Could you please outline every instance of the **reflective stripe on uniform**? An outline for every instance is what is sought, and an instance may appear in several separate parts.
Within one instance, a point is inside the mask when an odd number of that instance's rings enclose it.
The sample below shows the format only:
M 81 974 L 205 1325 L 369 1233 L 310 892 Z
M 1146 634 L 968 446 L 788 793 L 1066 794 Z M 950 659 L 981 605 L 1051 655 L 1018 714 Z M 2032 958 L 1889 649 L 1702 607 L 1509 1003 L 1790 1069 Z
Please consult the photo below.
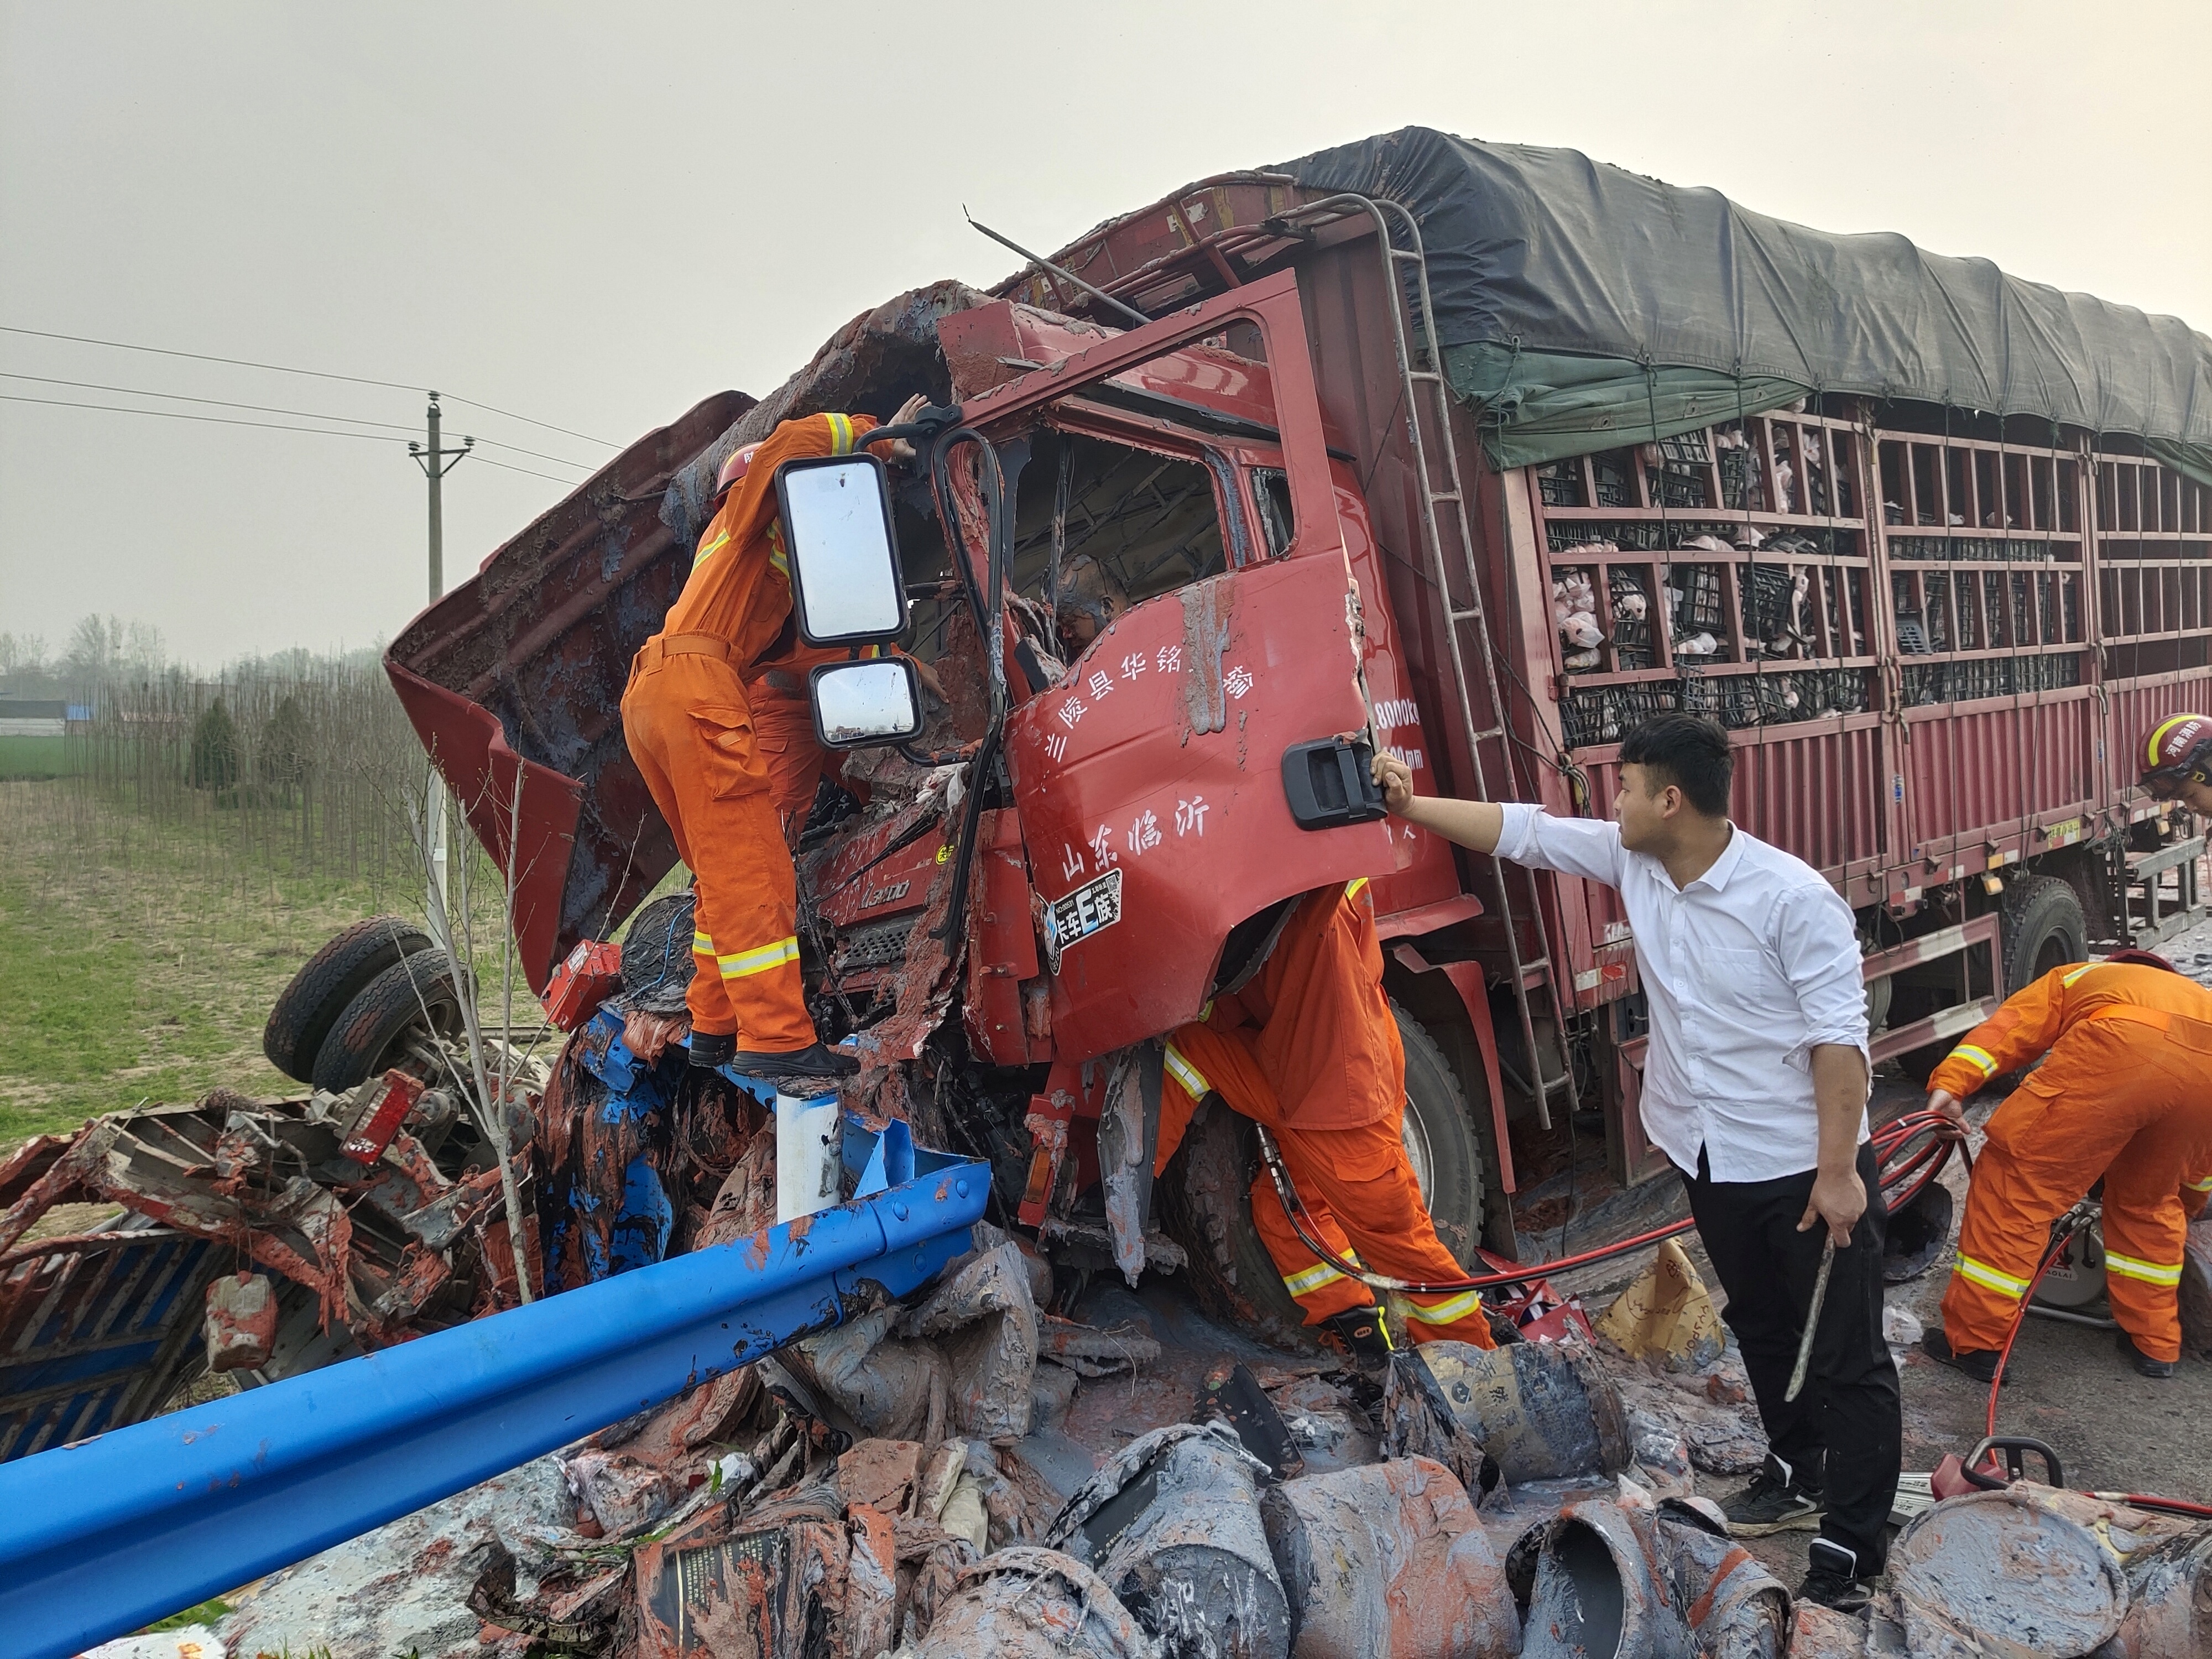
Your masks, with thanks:
M 795 935 L 749 951 L 717 957 L 721 977 L 726 979 L 754 975 L 798 960 L 799 954 L 797 940 Z
M 2027 1290 L 2027 1281 L 2011 1276 L 1961 1253 L 1955 1264 L 1954 1272 L 1972 1283 L 2014 1300 L 2021 1298 Z
M 1985 1050 L 1975 1045 L 1961 1044 L 1953 1051 L 1952 1058 L 1962 1058 L 1974 1064 L 1986 1079 L 1995 1075 L 1998 1066 L 1993 1056 Z
M 715 955 L 714 945 L 710 937 L 703 932 L 695 930 L 691 948 L 694 953 L 712 956 Z
M 2209 1177 L 2203 1180 L 2185 1183 L 2187 1190 L 2207 1193 L 2212 1193 L 2212 1177 Z
M 780 520 L 772 520 L 768 529 L 767 535 L 770 549 L 769 562 L 772 567 L 788 579 L 788 562 L 784 548 Z
M 1293 1297 L 1300 1297 L 1322 1289 L 1331 1283 L 1346 1279 L 1346 1275 L 1323 1262 L 1296 1274 L 1285 1275 L 1282 1281 Z
M 1417 1300 L 1413 1303 L 1414 1312 L 1411 1316 L 1425 1325 L 1441 1325 L 1453 1323 L 1478 1313 L 1483 1308 L 1480 1291 L 1470 1291 L 1431 1305 L 1425 1305 Z
M 841 457 L 849 453 L 853 447 L 854 437 L 851 421 L 848 416 L 833 413 L 826 416 L 830 426 L 833 446 L 831 454 Z
M 2182 1271 L 2182 1264 L 2178 1262 L 2169 1266 L 2147 1262 L 2114 1252 L 2107 1246 L 2105 1254 L 2105 1263 L 2107 1273 L 2163 1286 L 2178 1286 Z
M 1212 1088 L 1203 1075 L 1170 1042 L 1164 1047 L 1164 1064 L 1166 1071 L 1194 1102 L 1202 1101 Z
M 695 566 L 704 562 L 729 544 L 732 537 L 725 531 L 714 538 L 714 539 L 701 549 L 695 558 Z
M 1345 894 L 1347 898 L 1356 898 L 1362 889 L 1368 885 L 1370 878 L 1363 877 L 1353 880 L 1347 884 Z
M 2102 964 L 2092 963 L 2086 963 L 2066 975 L 2062 981 L 2062 986 L 2070 987 L 2094 967 Z

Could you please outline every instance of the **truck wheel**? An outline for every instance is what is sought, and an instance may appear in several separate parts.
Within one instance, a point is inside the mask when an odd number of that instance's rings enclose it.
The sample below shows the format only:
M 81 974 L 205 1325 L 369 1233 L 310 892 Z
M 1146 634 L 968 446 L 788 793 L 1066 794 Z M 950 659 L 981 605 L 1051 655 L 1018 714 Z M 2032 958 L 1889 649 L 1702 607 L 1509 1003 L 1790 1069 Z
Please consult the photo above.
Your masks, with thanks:
M 1316 1342 L 1252 1222 L 1249 1193 L 1261 1166 L 1254 1125 L 1213 1100 L 1197 1115 L 1158 1188 L 1163 1225 L 1188 1255 L 1193 1285 L 1206 1310 L 1281 1348 L 1312 1348 Z M 1407 1109 L 1403 1133 L 1407 1151 L 1442 1242 L 1464 1266 L 1475 1261 L 1482 1217 L 1481 1156 L 1464 1094 L 1437 1047 L 1421 1027 L 1393 1002 L 1406 1056 Z
M 2007 894 L 2002 922 L 2006 995 L 2013 994 L 2057 967 L 2087 960 L 2087 925 L 2081 904 L 2070 884 L 2054 877 L 2035 877 L 2021 883 Z
M 2087 960 L 2087 924 L 2081 902 L 2071 884 L 2058 878 L 2032 876 L 2008 890 L 2002 915 L 2001 933 L 2005 995 L 2011 995 L 2057 967 Z M 1893 1024 L 1909 1024 L 1958 1002 L 1955 990 L 1909 986 L 1896 989 L 1890 1015 Z M 1899 1065 L 1907 1076 L 1924 1086 L 1936 1067 L 1955 1048 L 1955 1037 L 1899 1055 Z
M 416 1052 L 423 1043 L 462 1034 L 463 1020 L 451 962 L 441 951 L 428 951 L 395 963 L 370 981 L 344 1009 L 329 1032 L 316 1059 L 312 1080 L 315 1089 L 341 1093 L 388 1069 L 396 1068 L 428 1079 L 435 1070 Z
M 428 936 L 403 917 L 386 915 L 356 922 L 337 933 L 309 958 L 276 1000 L 264 1030 L 264 1047 L 267 1059 L 283 1073 L 303 1083 L 312 1083 L 315 1062 L 325 1038 L 343 1012 L 373 979 L 397 963 L 430 947 Z

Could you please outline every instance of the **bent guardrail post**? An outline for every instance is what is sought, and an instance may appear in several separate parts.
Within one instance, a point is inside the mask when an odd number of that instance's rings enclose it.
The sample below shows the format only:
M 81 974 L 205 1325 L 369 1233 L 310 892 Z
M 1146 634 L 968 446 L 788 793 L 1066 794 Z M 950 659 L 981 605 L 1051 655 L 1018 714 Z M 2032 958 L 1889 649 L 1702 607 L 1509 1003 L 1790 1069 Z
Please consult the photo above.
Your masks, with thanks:
M 848 1149 L 848 1164 L 864 1165 L 860 1197 L 814 1215 L 324 1369 L 0 1466 L 0 1624 L 9 1652 L 31 1659 L 67 1656 L 297 1561 L 544 1454 L 808 1334 L 836 1325 L 865 1281 L 901 1296 L 920 1286 L 965 1248 L 989 1190 L 987 1165 L 912 1148 L 897 1124 L 876 1146 Z

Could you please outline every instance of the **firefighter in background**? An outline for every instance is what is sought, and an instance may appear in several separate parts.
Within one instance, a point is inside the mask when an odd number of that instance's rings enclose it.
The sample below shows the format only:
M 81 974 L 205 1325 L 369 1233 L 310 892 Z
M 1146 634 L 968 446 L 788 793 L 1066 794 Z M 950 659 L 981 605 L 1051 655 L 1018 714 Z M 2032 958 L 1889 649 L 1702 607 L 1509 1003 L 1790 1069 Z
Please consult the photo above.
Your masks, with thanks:
M 1167 1042 L 1155 1176 L 1165 1169 L 1200 1103 L 1211 1093 L 1272 1134 L 1304 1206 L 1308 1231 L 1343 1262 L 1413 1283 L 1462 1279 L 1467 1272 L 1438 1239 L 1404 1148 L 1405 1066 L 1402 1042 L 1384 992 L 1370 887 L 1364 879 L 1318 890 L 1302 898 L 1260 973 L 1241 990 L 1216 997 L 1200 1020 L 1176 1030 Z M 1370 1287 L 1316 1256 L 1292 1226 L 1264 1169 L 1250 1189 L 1252 1218 L 1287 1288 L 1306 1311 L 1306 1324 L 1331 1328 L 1357 1355 L 1376 1356 L 1391 1348 L 1383 1309 Z M 1478 1291 L 1411 1296 L 1407 1332 L 1416 1343 L 1448 1337 L 1486 1348 L 1496 1346 Z
M 2049 1249 L 2049 1227 L 2101 1177 L 2107 1290 L 2124 1351 L 2144 1376 L 2170 1377 L 2179 1352 L 2178 1291 L 2187 1224 L 2212 1194 L 2212 995 L 2147 951 L 2123 951 L 2101 964 L 2062 967 L 2014 995 L 1939 1065 L 1929 1081 L 1931 1103 L 1963 1125 L 1963 1103 L 1992 1078 L 2048 1056 L 1988 1121 L 1988 1144 L 1974 1165 L 1954 1268 L 1943 1303 L 1943 1327 L 1923 1337 L 1927 1353 L 1987 1383 L 2037 1266 Z M 2154 725 L 2138 751 L 2141 784 L 2152 796 L 2212 816 L 2212 717 L 2184 712 Z
M 2179 802 L 2198 814 L 2212 817 L 2212 716 L 2186 712 L 2169 718 L 2155 725 L 2145 740 L 2141 779 L 2142 786 L 2156 799 Z
M 1963 1103 L 1992 1078 L 2044 1060 L 1988 1120 L 1986 1145 L 1973 1166 L 1954 1273 L 1942 1302 L 1942 1325 L 1922 1340 L 1929 1355 L 1988 1383 L 2057 1222 L 2100 1177 L 2106 1287 L 2121 1351 L 2144 1376 L 2171 1377 L 2181 1350 L 2178 1298 L 2188 1221 L 2212 1191 L 2212 994 L 2148 952 L 2126 951 L 2105 962 L 2059 967 L 2014 995 L 1953 1051 L 1929 1078 L 1930 1104 L 1963 1125 Z
M 696 883 L 693 976 L 686 1000 L 692 1020 L 691 1064 L 703 1068 L 734 1063 L 749 1074 L 768 1077 L 851 1075 L 857 1062 L 820 1044 L 805 1002 L 797 939 L 795 872 L 771 797 L 770 776 L 744 687 L 784 637 L 792 607 L 791 580 L 773 486 L 776 470 L 787 459 L 848 454 L 877 422 L 866 416 L 822 414 L 782 422 L 760 444 L 731 456 L 717 480 L 721 501 L 702 538 L 689 578 L 659 632 L 637 652 L 622 705 L 627 744 Z M 903 424 L 927 400 L 916 396 L 893 418 Z M 910 459 L 911 447 L 897 443 L 890 459 Z

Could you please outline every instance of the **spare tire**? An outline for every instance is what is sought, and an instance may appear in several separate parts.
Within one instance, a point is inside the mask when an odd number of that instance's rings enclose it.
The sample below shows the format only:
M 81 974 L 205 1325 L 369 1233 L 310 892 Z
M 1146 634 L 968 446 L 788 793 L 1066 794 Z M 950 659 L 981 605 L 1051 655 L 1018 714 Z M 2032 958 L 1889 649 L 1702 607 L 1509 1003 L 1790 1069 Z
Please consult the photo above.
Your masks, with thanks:
M 325 1038 L 344 1010 L 374 978 L 398 962 L 429 948 L 431 941 L 421 929 L 400 915 L 381 915 L 355 923 L 334 936 L 309 958 L 276 1000 L 264 1030 L 264 1053 L 278 1071 L 302 1083 L 313 1083 L 315 1063 Z
M 1315 1346 L 1303 1309 L 1290 1294 L 1252 1221 L 1249 1192 L 1261 1165 L 1255 1126 L 1211 1097 L 1190 1124 L 1181 1147 L 1156 1186 L 1162 1224 L 1188 1255 L 1192 1285 L 1206 1310 L 1278 1346 L 1294 1350 Z M 1480 1146 L 1462 1087 L 1435 1042 L 1411 1016 L 1392 1002 L 1405 1052 L 1407 1108 L 1403 1131 L 1407 1151 L 1443 1243 L 1463 1266 L 1474 1264 L 1481 1231 L 1483 1194 Z
M 316 1089 L 340 1093 L 384 1071 L 397 1068 L 431 1081 L 433 1069 L 413 1051 L 422 1041 L 461 1036 L 464 1025 L 452 963 L 443 951 L 422 952 L 393 963 L 363 988 L 334 1022 L 316 1058 L 311 1081 Z

